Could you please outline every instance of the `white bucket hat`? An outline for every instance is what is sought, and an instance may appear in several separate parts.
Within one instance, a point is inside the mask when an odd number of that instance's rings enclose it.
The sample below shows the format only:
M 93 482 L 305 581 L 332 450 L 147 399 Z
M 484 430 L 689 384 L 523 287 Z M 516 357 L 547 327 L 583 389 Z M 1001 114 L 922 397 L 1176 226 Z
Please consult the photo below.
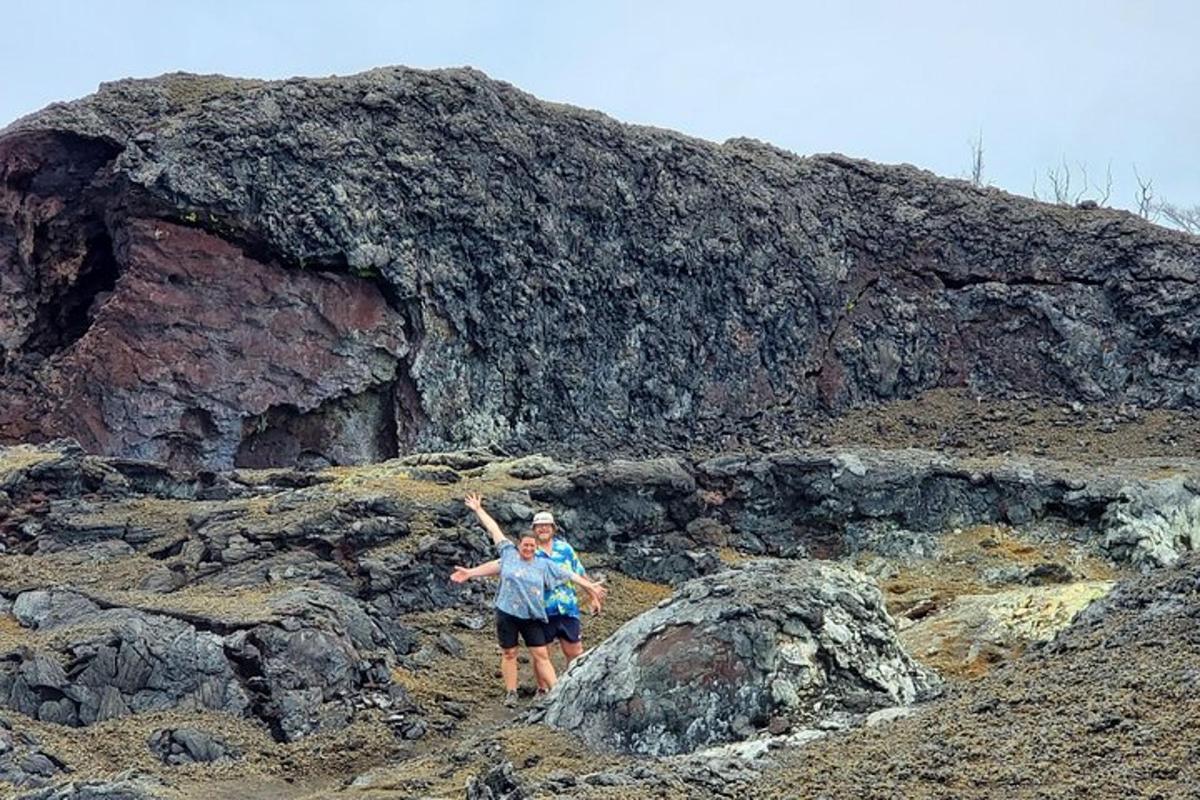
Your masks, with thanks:
M 550 512 L 542 511 L 535 514 L 532 521 L 532 526 L 543 524 L 555 525 L 555 521 L 553 516 Z

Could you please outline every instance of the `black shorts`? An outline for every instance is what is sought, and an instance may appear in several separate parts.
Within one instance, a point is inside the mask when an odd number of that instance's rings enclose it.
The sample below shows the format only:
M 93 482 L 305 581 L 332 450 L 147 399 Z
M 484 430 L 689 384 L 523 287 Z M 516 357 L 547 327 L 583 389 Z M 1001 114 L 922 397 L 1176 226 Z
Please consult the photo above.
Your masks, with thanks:
M 516 647 L 518 643 L 518 633 L 527 647 L 535 647 L 547 645 L 543 620 L 519 618 L 496 608 L 496 632 L 499 645 L 503 648 L 507 649 Z
M 559 614 L 550 614 L 545 625 L 545 637 L 547 642 L 551 642 L 558 638 L 571 643 L 578 643 L 581 639 L 581 623 L 579 617 Z

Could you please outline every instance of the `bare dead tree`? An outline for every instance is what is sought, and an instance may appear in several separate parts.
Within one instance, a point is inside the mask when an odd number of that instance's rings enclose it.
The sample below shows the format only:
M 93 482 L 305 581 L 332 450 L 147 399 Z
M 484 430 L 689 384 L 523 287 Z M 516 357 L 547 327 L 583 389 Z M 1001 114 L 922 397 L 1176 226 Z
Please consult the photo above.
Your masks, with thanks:
M 1051 200 L 1055 203 L 1061 205 L 1072 205 L 1070 190 L 1072 180 L 1071 169 L 1064 156 L 1060 165 L 1046 169 L 1046 176 L 1050 183 L 1051 191 Z
M 1153 183 L 1152 179 L 1143 179 L 1134 163 L 1133 170 L 1138 187 L 1135 199 L 1137 214 L 1143 218 L 1152 221 L 1158 216 L 1158 207 L 1154 199 Z
M 1200 204 L 1189 208 L 1182 207 L 1167 203 L 1159 203 L 1157 208 L 1162 217 L 1171 225 L 1193 235 L 1200 235 Z
M 1058 165 L 1046 169 L 1045 176 L 1049 183 L 1050 195 L 1043 199 L 1038 192 L 1038 174 L 1034 174 L 1033 193 L 1034 198 L 1061 205 L 1074 206 L 1082 203 L 1100 205 L 1106 205 L 1111 197 L 1113 180 L 1112 175 L 1111 162 L 1107 165 L 1103 184 L 1092 182 L 1086 162 L 1076 162 L 1074 168 L 1064 156 Z
M 1112 193 L 1112 186 L 1113 182 L 1112 171 L 1112 163 L 1110 159 L 1106 166 L 1105 181 L 1103 188 L 1097 183 L 1095 187 L 1097 194 L 1096 201 L 1099 206 L 1107 206 Z
M 971 152 L 970 173 L 969 180 L 973 186 L 980 187 L 984 185 L 984 152 L 982 134 L 981 129 L 975 138 L 969 141 Z

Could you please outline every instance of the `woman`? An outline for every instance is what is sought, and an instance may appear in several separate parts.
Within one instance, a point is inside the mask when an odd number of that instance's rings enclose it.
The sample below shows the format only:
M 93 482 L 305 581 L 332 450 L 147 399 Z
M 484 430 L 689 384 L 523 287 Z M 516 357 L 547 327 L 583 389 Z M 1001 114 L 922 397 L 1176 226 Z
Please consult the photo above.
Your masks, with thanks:
M 572 583 L 564 583 L 547 589 L 544 598 L 544 606 L 547 617 L 546 638 L 547 647 L 552 650 L 557 640 L 567 666 L 583 652 L 582 625 L 578 599 Z M 549 559 L 580 576 L 588 577 L 585 569 L 573 547 L 557 535 L 557 527 L 552 513 L 540 510 L 533 518 L 530 528 L 538 546 L 536 557 Z M 496 576 L 500 574 L 500 560 L 493 560 L 468 571 L 469 576 L 473 578 Z M 593 614 L 599 610 L 594 604 L 590 604 Z M 539 692 L 548 689 L 539 683 Z
M 557 681 L 546 645 L 546 616 L 544 598 L 546 590 L 567 582 L 574 582 L 587 592 L 595 606 L 601 606 L 608 592 L 604 587 L 548 559 L 536 557 L 538 545 L 534 535 L 523 536 L 518 546 L 514 546 L 491 516 L 483 509 L 481 496 L 474 494 L 466 496 L 466 505 L 473 511 L 491 538 L 499 553 L 501 585 L 495 601 L 497 639 L 502 650 L 501 671 L 506 691 L 505 704 L 510 707 L 516 704 L 518 679 L 517 658 L 518 636 L 530 652 L 539 685 L 550 689 Z M 459 584 L 482 573 L 479 567 L 473 569 L 457 566 L 450 578 Z

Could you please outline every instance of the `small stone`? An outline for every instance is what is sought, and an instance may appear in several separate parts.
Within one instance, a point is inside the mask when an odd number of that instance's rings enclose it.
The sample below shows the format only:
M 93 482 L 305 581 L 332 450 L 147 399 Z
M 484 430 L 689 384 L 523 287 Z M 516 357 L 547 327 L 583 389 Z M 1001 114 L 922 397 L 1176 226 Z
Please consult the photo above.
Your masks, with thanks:
M 456 624 L 469 630 L 476 631 L 483 629 L 487 623 L 486 619 L 482 616 L 476 615 L 463 615 L 456 618 Z
M 435 641 L 438 647 L 446 654 L 456 658 L 463 658 L 465 654 L 465 647 L 460 640 L 448 633 L 443 632 L 438 634 Z

